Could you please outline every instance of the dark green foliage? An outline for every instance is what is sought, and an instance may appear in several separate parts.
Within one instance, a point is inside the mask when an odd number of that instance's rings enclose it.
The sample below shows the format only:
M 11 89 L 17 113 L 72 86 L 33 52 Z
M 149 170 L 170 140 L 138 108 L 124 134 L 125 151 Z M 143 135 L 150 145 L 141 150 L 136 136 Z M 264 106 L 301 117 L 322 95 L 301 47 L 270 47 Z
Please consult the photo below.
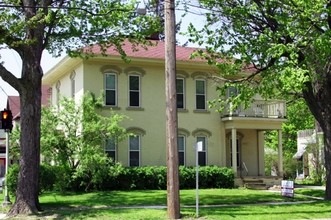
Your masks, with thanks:
M 6 179 L 6 183 L 8 188 L 8 192 L 13 195 L 15 195 L 17 186 L 18 175 L 19 171 L 19 166 L 18 164 L 14 164 L 9 167 Z
M 39 192 L 40 194 L 45 191 L 50 191 L 54 189 L 55 183 L 59 183 L 64 177 L 65 175 L 66 174 L 61 172 L 60 167 L 56 166 L 53 166 L 45 164 L 41 164 L 40 167 L 40 174 L 39 179 L 40 177 Z M 8 192 L 14 195 L 16 193 L 17 183 L 19 170 L 19 166 L 18 164 L 15 164 L 11 165 L 8 171 L 7 181 L 8 183 Z
M 40 171 L 40 193 L 53 190 L 62 192 L 69 191 L 105 190 L 159 190 L 157 189 L 165 190 L 167 186 L 167 168 L 163 166 L 133 167 L 124 167 L 119 164 L 115 164 L 109 165 L 108 169 L 103 169 L 102 172 L 105 172 L 99 177 L 103 177 L 97 182 L 91 182 L 87 176 L 74 177 L 73 173 L 68 167 L 58 166 L 52 166 L 42 163 Z M 230 168 L 214 166 L 199 167 L 199 188 L 234 188 L 234 174 Z M 180 180 L 180 189 L 192 189 L 196 187 L 196 167 L 186 167 L 182 166 L 179 168 Z M 14 194 L 17 186 L 17 179 L 19 168 L 18 164 L 15 164 L 10 167 L 8 175 L 8 185 L 10 193 Z

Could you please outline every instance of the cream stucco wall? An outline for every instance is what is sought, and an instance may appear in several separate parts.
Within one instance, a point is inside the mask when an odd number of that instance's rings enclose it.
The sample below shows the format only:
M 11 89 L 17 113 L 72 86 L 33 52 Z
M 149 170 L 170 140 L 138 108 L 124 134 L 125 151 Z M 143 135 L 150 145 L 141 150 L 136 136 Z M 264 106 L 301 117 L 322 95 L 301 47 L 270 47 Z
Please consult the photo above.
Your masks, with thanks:
M 160 61 L 141 59 L 135 59 L 128 63 L 124 63 L 120 58 L 114 57 L 99 57 L 86 60 L 66 59 L 53 69 L 46 76 L 45 82 L 52 86 L 52 102 L 55 106 L 58 94 L 56 86 L 59 81 L 61 96 L 71 97 L 71 83 L 70 74 L 75 72 L 75 97 L 76 101 L 80 100 L 84 93 L 89 91 L 98 95 L 104 90 L 104 71 L 111 70 L 117 71 L 117 107 L 105 106 L 101 113 L 106 116 L 112 112 L 126 115 L 129 118 L 123 121 L 122 126 L 128 129 L 133 128 L 138 128 L 142 130 L 140 152 L 141 166 L 166 164 L 166 118 L 164 62 Z M 249 175 L 264 175 L 264 153 L 263 130 L 274 129 L 280 129 L 281 123 L 275 119 L 253 118 L 235 118 L 221 119 L 220 114 L 213 109 L 208 109 L 204 111 L 195 111 L 195 79 L 205 79 L 207 88 L 206 95 L 207 101 L 218 97 L 214 82 L 206 76 L 216 71 L 198 62 L 177 62 L 177 74 L 185 79 L 185 99 L 186 109 L 178 111 L 178 123 L 179 133 L 183 132 L 186 136 L 185 165 L 190 166 L 195 166 L 195 152 L 193 147 L 196 142 L 196 135 L 204 135 L 207 139 L 207 165 L 230 166 L 230 145 L 231 129 L 236 129 L 237 134 L 242 137 L 240 141 L 240 149 L 241 161 L 246 163 Z M 141 75 L 141 108 L 128 108 L 128 75 L 136 72 Z M 116 155 L 118 161 L 127 167 L 129 158 L 128 139 L 118 143 Z
M 99 62 L 84 62 L 84 89 L 98 94 L 103 87 L 103 76 L 102 69 L 113 68 L 120 70 L 117 81 L 118 89 L 118 108 L 111 109 L 116 113 L 122 113 L 130 118 L 122 123 L 125 128 L 136 127 L 143 129 L 146 133 L 141 137 L 141 165 L 166 165 L 166 138 L 165 95 L 164 70 L 163 65 L 141 65 L 141 63 L 133 62 L 129 65 L 125 64 L 120 65 L 115 63 Z M 193 147 L 196 141 L 196 137 L 192 132 L 203 129 L 209 131 L 211 135 L 207 137 L 207 164 L 224 165 L 225 163 L 222 159 L 222 154 L 224 147 L 221 142 L 221 137 L 220 118 L 219 114 L 212 109 L 196 112 L 195 109 L 195 78 L 192 78 L 192 74 L 197 72 L 197 69 L 186 68 L 185 71 L 186 75 L 185 79 L 186 109 L 178 112 L 178 127 L 189 132 L 186 138 L 186 145 L 185 154 L 186 165 L 191 166 L 195 165 L 195 155 Z M 133 67 L 144 72 L 141 78 L 141 108 L 128 108 L 128 74 L 125 70 Z M 121 142 L 118 146 L 118 160 L 128 166 L 128 140 Z M 216 97 L 216 91 L 210 82 L 206 79 L 208 85 L 206 93 L 209 100 Z M 111 108 L 106 106 L 103 111 L 104 114 L 110 114 Z

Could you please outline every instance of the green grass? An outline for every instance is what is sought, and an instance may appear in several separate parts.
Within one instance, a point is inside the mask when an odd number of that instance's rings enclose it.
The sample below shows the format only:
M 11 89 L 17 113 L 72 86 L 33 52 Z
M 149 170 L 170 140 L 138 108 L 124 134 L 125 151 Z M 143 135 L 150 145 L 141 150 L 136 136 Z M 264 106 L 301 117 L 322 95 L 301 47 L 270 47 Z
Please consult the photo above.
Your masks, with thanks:
M 239 189 L 204 189 L 199 191 L 200 205 L 199 213 L 202 219 L 283 219 L 298 219 L 327 218 L 331 218 L 331 202 L 317 200 L 312 203 L 294 204 L 290 204 L 289 202 L 294 202 L 312 200 L 304 195 L 315 196 L 324 196 L 324 190 L 300 189 L 296 189 L 294 198 L 281 197 L 279 192 L 272 192 L 255 190 Z M 143 191 L 116 191 L 68 194 L 63 195 L 56 193 L 46 193 L 41 196 L 40 200 L 42 207 L 45 211 L 38 215 L 38 219 L 46 218 L 49 219 L 122 219 L 167 219 L 167 212 L 166 208 L 160 208 L 156 209 L 148 208 L 138 208 L 134 206 L 144 206 L 159 205 L 166 206 L 166 191 L 154 190 L 147 190 Z M 181 206 L 181 213 L 184 219 L 190 219 L 195 218 L 195 190 L 180 190 Z M 287 202 L 285 205 L 275 204 L 262 204 L 271 202 Z M 219 207 L 202 207 L 205 205 L 222 205 Z

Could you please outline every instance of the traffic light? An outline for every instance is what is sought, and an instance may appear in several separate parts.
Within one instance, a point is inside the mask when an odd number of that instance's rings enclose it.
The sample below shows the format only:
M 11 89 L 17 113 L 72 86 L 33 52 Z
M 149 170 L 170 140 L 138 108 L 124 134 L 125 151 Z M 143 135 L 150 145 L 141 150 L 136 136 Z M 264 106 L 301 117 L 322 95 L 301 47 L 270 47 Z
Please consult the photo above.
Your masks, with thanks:
M 9 110 L 4 110 L 2 111 L 1 112 L 1 129 L 4 129 L 6 132 L 7 130 L 11 131 L 13 127 L 12 121 L 13 117 L 12 116 L 12 112 Z

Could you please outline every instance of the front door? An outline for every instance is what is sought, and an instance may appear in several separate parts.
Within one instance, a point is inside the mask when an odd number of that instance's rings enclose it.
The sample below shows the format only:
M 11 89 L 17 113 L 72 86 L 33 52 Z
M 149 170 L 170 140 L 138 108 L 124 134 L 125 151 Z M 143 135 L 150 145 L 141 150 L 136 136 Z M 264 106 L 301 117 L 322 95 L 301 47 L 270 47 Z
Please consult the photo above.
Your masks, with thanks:
M 236 142 L 236 152 L 237 168 L 237 173 L 240 173 L 241 169 L 241 146 L 240 141 L 237 137 Z M 233 165 L 233 160 L 232 153 L 233 155 L 232 146 L 232 140 L 230 137 L 230 152 L 231 168 Z

